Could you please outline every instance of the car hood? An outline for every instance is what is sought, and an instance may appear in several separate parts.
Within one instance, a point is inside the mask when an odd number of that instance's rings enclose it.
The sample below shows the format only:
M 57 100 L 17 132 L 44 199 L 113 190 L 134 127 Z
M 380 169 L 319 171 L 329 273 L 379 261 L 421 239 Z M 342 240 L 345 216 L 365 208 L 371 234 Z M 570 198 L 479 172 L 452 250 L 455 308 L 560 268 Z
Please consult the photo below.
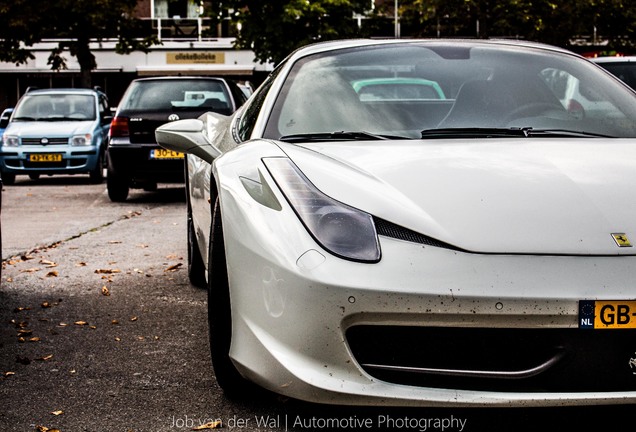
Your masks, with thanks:
M 619 247 L 612 234 L 624 233 L 636 243 L 636 205 L 633 188 L 636 183 L 636 140 L 573 139 L 563 140 L 541 139 L 436 140 L 355 142 L 288 145 L 284 143 L 280 146 L 318 188 L 332 197 L 383 219 L 467 251 L 485 253 L 603 255 L 635 254 L 634 247 Z
M 11 122 L 5 131 L 7 135 L 13 135 L 21 137 L 63 137 L 81 134 L 92 133 L 95 120 L 88 120 L 86 121 L 30 121 L 26 122 L 20 121 Z

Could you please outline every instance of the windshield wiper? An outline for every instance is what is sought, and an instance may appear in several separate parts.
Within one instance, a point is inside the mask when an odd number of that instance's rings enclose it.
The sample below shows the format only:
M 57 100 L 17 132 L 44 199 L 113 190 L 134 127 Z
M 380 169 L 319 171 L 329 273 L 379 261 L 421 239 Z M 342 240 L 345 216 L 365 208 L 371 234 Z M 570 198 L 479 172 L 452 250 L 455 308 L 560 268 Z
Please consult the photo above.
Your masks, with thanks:
M 581 131 L 562 129 L 535 129 L 531 127 L 515 127 L 511 128 L 456 128 L 428 129 L 421 131 L 421 138 L 492 138 L 519 137 L 529 138 L 536 137 L 564 137 L 568 138 L 575 137 L 596 137 L 611 138 L 611 136 L 592 132 Z
M 33 121 L 37 120 L 33 117 L 23 116 L 19 116 L 21 117 L 16 117 L 12 120 L 21 121 Z
M 528 130 L 532 128 L 482 128 L 475 127 L 471 128 L 454 128 L 426 129 L 421 132 L 421 138 L 486 138 L 515 137 L 528 137 Z
M 389 135 L 382 135 L 361 131 L 335 131 L 337 132 L 323 133 L 308 133 L 288 135 L 283 136 L 278 140 L 292 143 L 303 142 L 329 141 L 342 140 L 379 140 L 402 139 L 411 139 L 406 137 Z
M 613 136 L 609 135 L 591 132 L 571 130 L 565 129 L 540 129 L 526 128 L 529 137 L 594 137 L 609 138 L 613 138 Z

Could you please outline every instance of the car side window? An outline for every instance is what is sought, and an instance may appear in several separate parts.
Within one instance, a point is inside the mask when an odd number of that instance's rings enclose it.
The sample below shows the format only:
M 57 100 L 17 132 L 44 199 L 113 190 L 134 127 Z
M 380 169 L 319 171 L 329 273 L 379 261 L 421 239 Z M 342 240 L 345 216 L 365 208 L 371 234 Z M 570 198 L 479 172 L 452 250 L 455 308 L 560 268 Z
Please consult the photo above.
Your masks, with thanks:
M 257 119 L 265 99 L 274 80 L 272 79 L 267 79 L 259 89 L 252 95 L 250 103 L 245 108 L 238 123 L 237 132 L 238 138 L 242 141 L 249 140 L 253 131 Z

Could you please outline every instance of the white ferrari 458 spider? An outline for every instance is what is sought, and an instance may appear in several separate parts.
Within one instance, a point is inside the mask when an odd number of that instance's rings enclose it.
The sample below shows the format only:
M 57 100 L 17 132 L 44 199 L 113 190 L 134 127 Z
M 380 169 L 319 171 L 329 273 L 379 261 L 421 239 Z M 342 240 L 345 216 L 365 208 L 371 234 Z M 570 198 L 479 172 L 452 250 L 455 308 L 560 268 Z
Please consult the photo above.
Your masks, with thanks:
M 423 406 L 537 406 L 636 403 L 636 247 L 636 93 L 597 65 L 571 52 L 545 45 L 508 41 L 414 40 L 355 40 L 315 44 L 294 52 L 273 71 L 241 109 L 231 116 L 208 113 L 197 119 L 172 122 L 156 129 L 157 141 L 166 148 L 186 153 L 189 274 L 192 282 L 209 288 L 209 317 L 212 359 L 217 382 L 228 393 L 252 383 L 300 400 L 337 404 Z

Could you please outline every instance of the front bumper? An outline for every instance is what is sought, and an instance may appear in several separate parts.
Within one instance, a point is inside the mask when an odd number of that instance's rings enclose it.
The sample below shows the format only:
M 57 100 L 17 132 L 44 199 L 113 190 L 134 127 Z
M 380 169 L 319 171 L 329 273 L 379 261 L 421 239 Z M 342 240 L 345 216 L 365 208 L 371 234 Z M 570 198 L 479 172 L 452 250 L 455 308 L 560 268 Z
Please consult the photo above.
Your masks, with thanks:
M 360 405 L 430 406 L 549 406 L 636 403 L 636 376 L 628 364 L 636 351 L 635 330 L 586 330 L 578 328 L 579 301 L 592 299 L 633 300 L 636 296 L 631 285 L 636 278 L 636 256 L 596 257 L 497 255 L 472 254 L 381 237 L 382 259 L 378 264 L 361 264 L 340 259 L 319 248 L 288 207 L 290 218 L 281 218 L 281 213 L 236 196 L 242 191 L 229 187 L 221 190 L 221 197 L 233 316 L 233 339 L 230 354 L 240 372 L 254 382 L 277 393 L 312 402 Z M 487 370 L 493 356 L 472 339 L 481 338 L 511 360 L 541 349 L 549 358 L 551 346 L 566 351 L 543 372 L 510 382 L 500 378 L 471 380 L 380 371 L 368 365 L 378 362 L 417 367 Z M 527 370 L 544 362 L 538 353 L 535 359 L 525 359 L 517 366 L 501 359 L 491 369 Z M 536 344 L 519 352 L 515 338 Z M 463 332 L 461 336 L 443 333 L 448 330 Z M 431 353 L 432 363 L 425 362 L 427 353 Z M 555 383 L 561 371 L 567 372 Z M 375 350 L 386 350 L 374 357 Z
M 61 146 L 33 147 L 24 146 L 16 147 L 8 147 L 0 146 L 0 170 L 5 173 L 22 174 L 43 174 L 86 173 L 95 169 L 99 159 L 99 149 L 95 146 L 90 146 L 74 147 L 66 145 Z M 39 161 L 37 162 L 29 160 L 31 155 L 61 155 L 61 160 L 55 161 Z

